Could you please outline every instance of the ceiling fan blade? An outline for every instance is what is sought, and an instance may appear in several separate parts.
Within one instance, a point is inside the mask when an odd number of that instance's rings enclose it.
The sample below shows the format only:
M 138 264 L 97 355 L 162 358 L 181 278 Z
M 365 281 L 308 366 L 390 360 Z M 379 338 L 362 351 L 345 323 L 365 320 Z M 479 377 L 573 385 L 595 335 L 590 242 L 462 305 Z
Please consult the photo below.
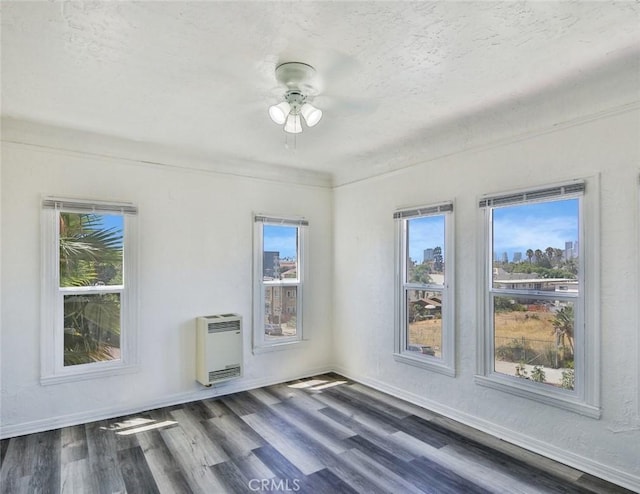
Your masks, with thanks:
M 355 98 L 335 96 L 328 94 L 322 94 L 313 99 L 313 104 L 323 110 L 339 110 L 351 113 L 366 114 L 372 113 L 376 111 L 380 104 L 380 100 L 377 98 Z

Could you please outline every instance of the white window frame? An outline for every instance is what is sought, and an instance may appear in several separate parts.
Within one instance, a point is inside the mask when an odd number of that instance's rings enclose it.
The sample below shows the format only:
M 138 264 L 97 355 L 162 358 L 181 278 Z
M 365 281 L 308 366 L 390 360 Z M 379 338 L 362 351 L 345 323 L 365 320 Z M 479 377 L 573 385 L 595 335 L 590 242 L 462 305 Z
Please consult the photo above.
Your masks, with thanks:
M 407 209 L 398 210 L 394 213 L 396 245 L 395 252 L 395 312 L 394 359 L 398 362 L 419 367 L 452 377 L 456 376 L 455 319 L 454 281 L 455 277 L 454 202 L 447 202 Z M 407 278 L 408 249 L 407 236 L 408 232 L 407 225 L 409 220 L 426 216 L 444 216 L 445 240 L 443 253 L 445 260 L 445 272 L 444 285 L 408 283 Z M 407 350 L 407 338 L 408 322 L 406 296 L 408 290 L 439 291 L 442 295 L 442 327 L 441 331 L 442 345 L 440 358 Z
M 292 216 L 277 216 L 261 214 L 254 214 L 254 254 L 253 313 L 253 353 L 259 353 L 294 348 L 299 346 L 305 342 L 303 330 L 304 324 L 303 310 L 304 288 L 306 272 L 308 221 L 302 217 Z M 297 279 L 289 278 L 280 280 L 264 281 L 263 276 L 263 254 L 264 250 L 263 229 L 264 225 L 285 226 L 297 227 Z M 296 335 L 289 337 L 280 337 L 276 340 L 266 340 L 265 335 L 265 290 L 267 286 L 283 286 L 282 299 L 287 299 L 287 287 L 296 287 Z
M 588 179 L 572 181 L 484 196 L 479 201 L 479 228 L 478 319 L 481 323 L 478 333 L 477 350 L 477 373 L 474 380 L 478 384 L 567 410 L 596 419 L 600 417 L 600 300 L 599 296 L 600 280 L 599 253 L 599 177 L 595 176 Z M 498 207 L 566 199 L 579 197 L 579 270 L 581 274 L 579 282 L 579 295 L 574 299 L 575 369 L 576 383 L 574 391 L 566 390 L 500 373 L 494 371 L 495 340 L 494 335 L 492 298 L 498 294 L 516 293 L 512 290 L 493 288 L 492 283 L 492 238 L 493 210 Z
M 41 226 L 42 275 L 41 280 L 41 384 L 47 385 L 108 376 L 137 370 L 138 355 L 137 238 L 137 208 L 130 203 L 112 202 L 52 197 L 45 197 L 42 201 Z M 122 215 L 124 220 L 123 245 L 124 254 L 123 259 L 124 285 L 100 287 L 84 287 L 66 288 L 60 287 L 59 259 L 59 212 L 111 214 Z M 64 296 L 76 293 L 96 294 L 103 293 L 120 293 L 121 300 L 120 315 L 120 338 L 121 352 L 120 359 L 67 366 L 64 366 L 64 323 L 63 304 Z

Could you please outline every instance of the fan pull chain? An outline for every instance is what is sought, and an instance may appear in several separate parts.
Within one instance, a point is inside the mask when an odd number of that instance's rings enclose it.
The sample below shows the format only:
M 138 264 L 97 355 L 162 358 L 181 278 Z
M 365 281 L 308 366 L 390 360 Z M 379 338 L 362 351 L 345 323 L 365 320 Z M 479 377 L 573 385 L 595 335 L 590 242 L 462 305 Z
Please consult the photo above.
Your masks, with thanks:
M 297 150 L 297 134 L 290 134 L 285 132 L 285 142 L 284 147 L 288 150 L 298 151 Z M 289 144 L 289 135 L 293 136 L 293 149 Z

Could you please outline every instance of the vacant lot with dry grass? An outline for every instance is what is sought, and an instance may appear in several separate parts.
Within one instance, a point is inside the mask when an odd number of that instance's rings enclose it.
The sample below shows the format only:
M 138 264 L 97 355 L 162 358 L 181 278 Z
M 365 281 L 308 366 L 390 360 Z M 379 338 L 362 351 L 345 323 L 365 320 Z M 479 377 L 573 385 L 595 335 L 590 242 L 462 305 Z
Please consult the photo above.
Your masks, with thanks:
M 555 314 L 549 312 L 529 311 L 510 311 L 497 313 L 495 317 L 495 333 L 497 337 L 514 338 L 523 338 L 554 342 L 553 334 L 554 330 L 552 323 Z
M 550 346 L 555 345 L 553 324 L 554 314 L 550 312 L 532 311 L 506 311 L 497 313 L 495 317 L 495 328 L 496 346 L 505 345 L 514 340 L 522 341 L 524 339 L 533 350 L 542 351 Z M 414 322 L 409 324 L 409 344 L 430 346 L 438 350 L 441 346 L 441 318 Z
M 441 327 L 441 319 L 432 319 L 430 320 L 419 321 L 409 324 L 409 344 L 416 345 L 430 346 L 435 350 L 437 358 L 441 356 L 441 336 L 442 332 Z
M 563 354 L 556 348 L 553 323 L 555 313 L 543 311 L 505 311 L 495 314 L 495 338 L 496 358 L 495 367 L 496 371 L 510 375 L 517 375 L 515 368 L 518 363 L 525 363 L 524 367 L 527 375 L 532 374 L 534 365 L 542 365 L 545 369 L 545 383 L 557 386 L 563 386 L 563 374 L 564 368 L 557 368 L 562 365 L 562 360 L 557 359 Z M 409 344 L 416 345 L 430 346 L 434 349 L 436 357 L 441 357 L 442 333 L 441 319 L 430 319 L 409 324 Z

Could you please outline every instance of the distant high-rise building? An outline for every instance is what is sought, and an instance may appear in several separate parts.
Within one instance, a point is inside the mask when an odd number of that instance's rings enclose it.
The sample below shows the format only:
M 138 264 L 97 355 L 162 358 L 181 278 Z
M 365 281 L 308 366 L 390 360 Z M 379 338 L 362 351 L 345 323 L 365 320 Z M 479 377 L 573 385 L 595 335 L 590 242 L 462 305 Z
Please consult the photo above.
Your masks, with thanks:
M 579 257 L 579 242 L 576 240 L 573 244 L 573 250 L 572 250 L 574 259 Z
M 565 244 L 564 256 L 565 260 L 571 259 L 574 257 L 573 254 L 573 242 L 569 241 L 566 241 Z
M 522 252 L 514 252 L 513 255 L 513 261 L 514 263 L 523 261 L 522 260 Z
M 501 259 L 503 263 L 508 263 L 508 256 L 507 252 L 503 252 L 502 257 L 502 259 Z
M 434 249 L 432 248 L 427 248 L 429 249 L 425 249 L 423 253 L 423 262 L 425 262 L 432 261 L 434 258 Z
M 278 251 L 263 251 L 263 277 L 268 278 L 277 279 L 279 275 L 280 260 Z

